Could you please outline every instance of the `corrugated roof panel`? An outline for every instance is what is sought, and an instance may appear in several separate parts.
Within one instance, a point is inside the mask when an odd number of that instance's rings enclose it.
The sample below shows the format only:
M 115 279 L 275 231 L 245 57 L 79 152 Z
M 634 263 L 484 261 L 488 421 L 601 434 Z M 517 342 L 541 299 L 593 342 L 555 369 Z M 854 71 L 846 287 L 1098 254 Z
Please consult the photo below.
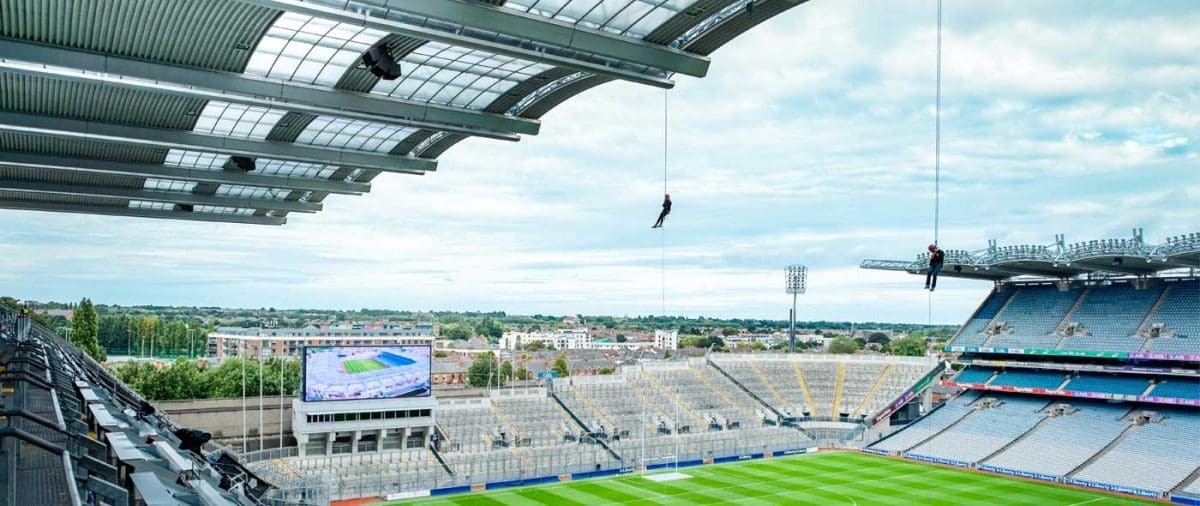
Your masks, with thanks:
M 0 5 L 0 36 L 189 66 L 236 72 L 242 72 L 254 46 L 279 13 L 275 10 L 230 0 L 5 0 Z
M 91 158 L 107 160 L 157 164 L 162 163 L 166 156 L 167 149 L 123 145 L 96 141 L 37 136 L 13 132 L 0 132 L 0 151 L 18 151 L 84 158 Z
M 0 73 L 0 109 L 8 111 L 159 128 L 176 129 L 191 129 L 197 118 L 197 113 L 205 106 L 205 100 L 114 88 L 88 83 L 74 82 L 8 73 Z
M 128 200 L 106 197 L 83 196 L 41 193 L 10 191 L 0 191 L 0 200 L 35 202 L 101 206 L 114 207 L 128 207 Z
M 114 188 L 139 189 L 143 187 L 143 178 L 132 176 L 79 171 L 24 167 L 0 166 L 0 180 L 21 181 Z
M 267 136 L 267 140 L 286 142 L 294 142 L 299 135 L 307 128 L 309 123 L 318 117 L 316 115 L 292 112 L 288 112 L 276 123 L 271 131 Z

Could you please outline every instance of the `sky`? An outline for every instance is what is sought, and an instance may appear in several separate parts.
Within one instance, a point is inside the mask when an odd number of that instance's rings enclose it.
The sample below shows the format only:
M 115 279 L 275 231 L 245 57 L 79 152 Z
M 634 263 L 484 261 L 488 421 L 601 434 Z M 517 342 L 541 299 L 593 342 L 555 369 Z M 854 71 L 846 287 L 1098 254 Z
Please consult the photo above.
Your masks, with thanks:
M 0 210 L 0 293 L 28 299 L 71 301 L 90 296 L 96 303 L 244 307 L 506 311 L 518 314 L 682 315 L 786 319 L 791 300 L 784 292 L 783 266 L 797 262 L 810 267 L 809 292 L 800 297 L 798 319 L 956 323 L 966 320 L 991 287 L 990 283 L 946 279 L 931 298 L 915 276 L 858 269 L 862 259 L 913 259 L 933 238 L 936 3 L 925 1 L 813 0 L 768 21 L 714 53 L 707 78 L 679 77 L 672 91 L 612 82 L 578 96 L 544 116 L 541 133 L 515 143 L 474 138 L 442 155 L 437 172 L 422 176 L 382 175 L 364 197 L 331 196 L 319 215 L 293 214 L 282 228 Z M 1050 244 L 1058 232 L 1072 241 L 1129 237 L 1132 227 L 1144 227 L 1148 242 L 1200 229 L 1200 36 L 1200 3 L 1181 1 L 946 2 L 944 23 L 941 212 L 940 243 L 946 249 L 981 250 L 991 238 L 1003 244 Z M 668 101 L 666 187 L 676 204 L 664 230 L 650 230 L 663 194 L 664 99 Z

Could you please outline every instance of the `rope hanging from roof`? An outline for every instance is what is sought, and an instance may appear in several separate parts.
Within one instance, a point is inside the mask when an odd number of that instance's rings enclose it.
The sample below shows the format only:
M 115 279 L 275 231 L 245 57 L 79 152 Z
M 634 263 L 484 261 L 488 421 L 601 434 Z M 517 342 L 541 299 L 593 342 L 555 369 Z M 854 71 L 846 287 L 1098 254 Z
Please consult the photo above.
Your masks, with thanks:
M 663 189 L 664 195 L 669 195 L 668 188 L 668 145 L 669 136 L 668 117 L 669 105 L 669 90 L 664 89 L 663 104 Z M 665 318 L 666 314 L 665 304 L 666 302 L 666 281 L 665 252 L 666 238 L 665 227 L 660 227 L 661 241 L 661 304 L 662 314 Z
M 941 136 L 941 106 L 942 84 L 942 46 L 943 12 L 942 0 L 937 0 L 936 75 L 935 131 L 935 172 L 934 176 L 935 189 L 933 227 L 933 244 L 937 247 L 940 237 L 940 160 Z M 928 294 L 927 307 L 927 323 L 932 325 L 932 290 Z

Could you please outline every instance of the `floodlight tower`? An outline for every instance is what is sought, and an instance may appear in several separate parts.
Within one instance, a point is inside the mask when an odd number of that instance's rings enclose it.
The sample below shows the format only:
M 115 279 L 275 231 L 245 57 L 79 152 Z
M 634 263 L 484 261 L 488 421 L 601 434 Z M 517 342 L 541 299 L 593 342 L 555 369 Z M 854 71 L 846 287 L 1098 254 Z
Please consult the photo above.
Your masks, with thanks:
M 786 293 L 793 295 L 793 307 L 790 314 L 789 341 L 789 352 L 795 353 L 796 319 L 796 310 L 797 296 L 806 292 L 807 270 L 806 266 L 796 264 L 787 266 L 785 270 L 786 286 Z

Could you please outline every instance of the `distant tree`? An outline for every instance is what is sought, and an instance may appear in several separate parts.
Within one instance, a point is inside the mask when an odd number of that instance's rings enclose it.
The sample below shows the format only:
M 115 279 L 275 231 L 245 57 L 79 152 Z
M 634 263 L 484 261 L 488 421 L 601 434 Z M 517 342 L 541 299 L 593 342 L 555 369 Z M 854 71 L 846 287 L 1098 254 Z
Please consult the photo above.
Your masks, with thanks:
M 616 342 L 623 343 L 628 341 L 627 337 L 623 334 L 617 334 L 616 337 Z
M 885 333 L 881 332 L 873 332 L 867 337 L 866 342 L 870 343 L 874 343 L 885 344 L 890 343 L 890 339 Z
M 664 359 L 668 360 L 672 358 L 672 355 L 670 350 L 664 350 Z
M 830 353 L 841 354 L 853 354 L 861 349 L 861 345 L 853 340 L 843 337 L 837 337 L 829 345 L 828 350 Z
M 526 343 L 523 347 L 523 349 L 529 351 L 541 351 L 547 349 L 547 344 L 540 340 L 536 340 Z
M 523 365 L 518 367 L 516 374 L 517 379 L 522 380 L 529 380 L 532 376 L 530 372 Z
M 437 358 L 444 358 L 448 357 L 448 352 L 444 350 L 436 350 L 434 353 L 434 357 Z
M 98 338 L 99 330 L 99 318 L 92 302 L 87 298 L 83 298 L 73 314 L 70 338 L 71 342 L 94 359 L 101 362 L 106 359 L 104 352 L 100 347 Z
M 499 385 L 497 376 L 498 368 L 496 355 L 490 350 L 479 355 L 468 368 L 468 384 L 473 387 L 486 387 L 490 385 Z
M 513 379 L 514 371 L 513 366 L 511 362 L 505 359 L 500 366 L 499 373 L 501 378 L 505 381 L 510 381 Z
M 503 334 L 503 327 L 490 317 L 484 316 L 475 327 L 475 334 L 485 336 L 491 338 L 500 338 Z
M 766 349 L 766 345 L 763 343 L 758 341 L 754 341 L 749 344 L 749 349 L 756 351 L 761 351 Z
M 925 356 L 927 352 L 927 340 L 923 337 L 915 334 L 904 338 L 899 339 L 892 343 L 893 354 L 901 356 Z
M 598 370 L 598 374 L 601 375 L 610 375 L 614 372 L 612 368 L 608 367 L 603 367 Z
M 552 368 L 552 371 L 556 373 L 557 377 L 570 377 L 570 372 L 565 354 L 559 354 L 556 358 Z
M 545 344 L 545 350 L 549 351 L 553 351 L 557 350 L 557 347 L 552 343 L 549 343 Z
M 726 337 L 738 335 L 740 331 L 739 329 L 732 327 L 726 327 L 721 330 L 721 335 Z
M 461 324 L 452 324 L 441 327 L 440 334 L 442 338 L 454 340 L 469 340 L 472 336 L 471 330 L 467 327 Z

